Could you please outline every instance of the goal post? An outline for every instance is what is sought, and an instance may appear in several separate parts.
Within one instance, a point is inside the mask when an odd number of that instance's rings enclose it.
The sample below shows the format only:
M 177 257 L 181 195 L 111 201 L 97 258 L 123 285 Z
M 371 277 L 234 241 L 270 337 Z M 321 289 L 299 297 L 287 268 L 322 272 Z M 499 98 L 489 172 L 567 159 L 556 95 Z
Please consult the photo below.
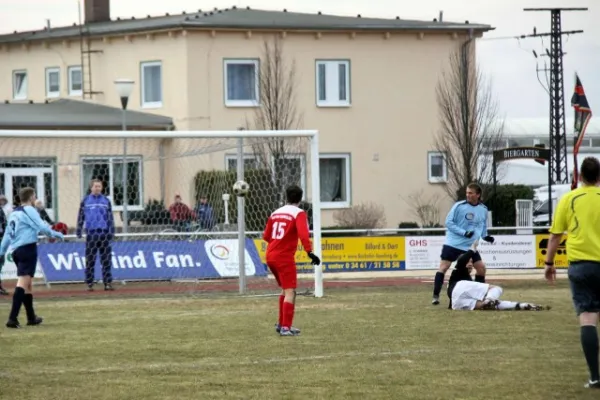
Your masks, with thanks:
M 264 131 L 239 130 L 225 131 L 162 131 L 0 130 L 0 193 L 8 198 L 9 206 L 18 205 L 18 188 L 25 186 L 34 186 L 50 217 L 68 225 L 68 242 L 75 242 L 78 208 L 84 195 L 90 192 L 89 183 L 96 178 L 100 181 L 103 192 L 111 201 L 116 228 L 112 259 L 114 279 L 118 282 L 125 269 L 146 269 L 147 262 L 154 256 L 155 268 L 165 275 L 170 267 L 170 279 L 196 279 L 190 268 L 200 264 L 188 265 L 187 256 L 177 256 L 179 249 L 191 246 L 198 240 L 236 242 L 235 249 L 224 249 L 238 265 L 239 293 L 246 293 L 246 266 L 249 242 L 258 244 L 268 213 L 284 203 L 285 186 L 297 182 L 304 188 L 304 201 L 312 214 L 312 237 L 315 254 L 321 256 L 321 219 L 319 167 L 319 132 L 314 130 Z M 52 255 L 57 270 L 71 262 L 81 270 L 85 265 L 83 254 L 73 253 L 69 260 L 66 251 Z M 170 226 L 178 220 L 179 202 L 188 203 L 193 221 L 181 229 Z M 248 197 L 235 199 L 231 186 L 238 179 L 245 179 L 251 187 Z M 313 267 L 315 297 L 323 297 L 323 268 Z M 206 202 L 210 205 L 211 225 L 205 227 L 199 217 Z M 135 246 L 144 241 L 152 250 L 149 255 L 138 253 Z M 203 249 L 202 262 L 224 258 L 223 254 L 213 256 Z M 261 249 L 252 249 L 252 258 L 261 253 Z M 126 248 L 126 254 L 120 255 L 116 248 Z M 233 277 L 231 267 L 227 274 L 218 276 Z M 198 212 L 193 211 L 197 200 Z M 50 283 L 61 280 L 50 278 Z

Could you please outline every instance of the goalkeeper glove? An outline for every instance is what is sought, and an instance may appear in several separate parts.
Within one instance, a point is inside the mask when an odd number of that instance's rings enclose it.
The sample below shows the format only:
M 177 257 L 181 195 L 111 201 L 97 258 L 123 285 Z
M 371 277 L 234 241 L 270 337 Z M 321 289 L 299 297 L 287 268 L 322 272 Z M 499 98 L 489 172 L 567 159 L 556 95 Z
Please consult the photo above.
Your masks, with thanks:
M 320 265 L 321 261 L 320 258 L 313 253 L 311 252 L 307 252 L 308 256 L 311 260 L 311 264 L 314 265 Z
M 495 240 L 494 237 L 488 235 L 488 236 L 483 237 L 483 240 L 489 243 L 493 244 Z
M 474 232 L 472 231 L 467 231 L 464 233 L 464 237 L 467 238 L 472 238 L 474 236 Z

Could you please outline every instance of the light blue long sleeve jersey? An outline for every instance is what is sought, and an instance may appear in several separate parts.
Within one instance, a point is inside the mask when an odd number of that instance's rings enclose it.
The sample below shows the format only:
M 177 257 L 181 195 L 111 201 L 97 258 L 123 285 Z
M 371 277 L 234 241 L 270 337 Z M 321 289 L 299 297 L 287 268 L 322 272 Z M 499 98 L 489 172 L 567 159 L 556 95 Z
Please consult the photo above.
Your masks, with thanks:
M 39 233 L 43 233 L 44 235 L 60 239 L 64 239 L 62 233 L 52 230 L 41 218 L 37 210 L 32 206 L 17 207 L 10 215 L 8 221 L 6 231 L 0 245 L 0 256 L 4 256 L 9 247 L 14 250 L 25 245 L 38 242 L 38 237 Z
M 487 236 L 487 225 L 488 209 L 484 204 L 480 203 L 476 205 L 472 205 L 466 201 L 459 201 L 452 207 L 447 216 L 445 224 L 447 230 L 445 244 L 451 247 L 464 251 L 468 251 L 470 247 L 475 241 Z M 474 235 L 469 239 L 464 236 L 467 231 L 473 231 Z

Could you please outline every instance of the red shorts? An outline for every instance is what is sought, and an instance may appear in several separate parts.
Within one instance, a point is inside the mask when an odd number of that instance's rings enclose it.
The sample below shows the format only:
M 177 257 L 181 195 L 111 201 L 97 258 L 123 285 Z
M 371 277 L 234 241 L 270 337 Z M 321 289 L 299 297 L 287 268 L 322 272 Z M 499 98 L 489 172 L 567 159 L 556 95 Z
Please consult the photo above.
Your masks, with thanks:
M 297 273 L 296 266 L 294 261 L 288 262 L 271 262 L 267 261 L 267 265 L 273 274 L 280 288 L 285 289 L 297 289 Z

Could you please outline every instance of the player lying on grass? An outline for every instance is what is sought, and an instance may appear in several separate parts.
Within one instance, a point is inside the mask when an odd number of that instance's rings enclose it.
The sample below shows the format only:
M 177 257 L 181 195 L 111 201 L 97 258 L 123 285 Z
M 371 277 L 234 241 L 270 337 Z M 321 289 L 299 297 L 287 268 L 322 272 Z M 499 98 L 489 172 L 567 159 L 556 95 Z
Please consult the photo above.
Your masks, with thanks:
M 275 330 L 282 336 L 295 336 L 300 334 L 300 330 L 292 326 L 294 316 L 297 281 L 297 273 L 295 261 L 295 254 L 300 240 L 313 265 L 320 265 L 320 258 L 313 253 L 309 234 L 308 219 L 306 213 L 298 207 L 303 195 L 302 189 L 296 185 L 286 188 L 286 194 L 287 204 L 273 212 L 268 220 L 262 237 L 268 244 L 266 252 L 266 264 L 273 274 L 282 292 L 279 298 L 279 319 Z
M 472 260 L 477 255 L 477 240 L 473 245 L 471 249 L 457 259 L 457 262 L 449 280 L 447 293 L 450 300 L 448 309 L 459 310 L 517 310 L 536 311 L 549 310 L 550 306 L 543 306 L 531 303 L 523 303 L 503 300 L 499 300 L 504 290 L 501 287 L 473 281 L 471 275 L 473 264 Z
M 38 234 L 42 233 L 47 236 L 63 240 L 62 233 L 54 231 L 42 220 L 38 212 L 34 207 L 36 196 L 34 189 L 27 187 L 20 190 L 19 195 L 21 206 L 16 208 L 9 217 L 7 230 L 0 245 L 0 256 L 5 256 L 10 246 L 12 252 L 8 254 L 7 259 L 12 261 L 16 264 L 18 280 L 13 296 L 12 306 L 6 326 L 10 328 L 20 328 L 20 324 L 17 318 L 22 305 L 24 305 L 28 320 L 27 325 L 39 325 L 44 320 L 40 317 L 36 316 L 33 305 L 32 282 L 36 270 L 38 254 L 37 249 Z

